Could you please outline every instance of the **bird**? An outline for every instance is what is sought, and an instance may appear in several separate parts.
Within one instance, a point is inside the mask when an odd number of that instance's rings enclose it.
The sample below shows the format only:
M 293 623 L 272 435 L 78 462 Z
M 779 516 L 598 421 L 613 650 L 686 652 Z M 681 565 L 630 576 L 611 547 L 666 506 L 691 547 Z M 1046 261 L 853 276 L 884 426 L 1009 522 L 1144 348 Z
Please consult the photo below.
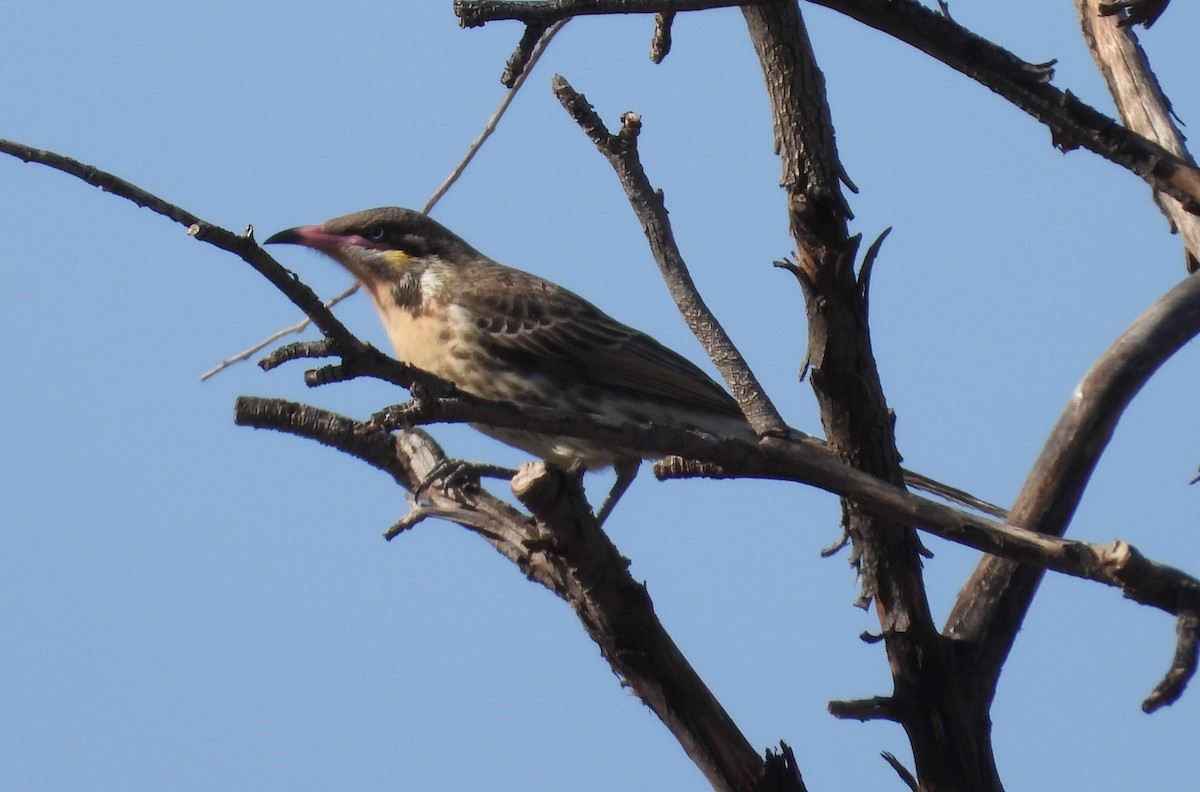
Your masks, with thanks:
M 381 207 L 333 218 L 320 225 L 297 226 L 272 235 L 263 244 L 294 244 L 317 250 L 335 260 L 359 281 L 373 303 L 399 360 L 449 381 L 463 391 L 482 398 L 595 415 L 626 423 L 668 425 L 754 441 L 755 435 L 734 397 L 691 361 L 646 334 L 615 319 L 579 295 L 538 276 L 500 264 L 424 213 L 397 207 Z M 617 481 L 594 517 L 603 524 L 649 454 L 592 440 L 472 424 L 478 431 L 564 469 L 586 471 L 614 468 Z
M 449 381 L 463 391 L 482 398 L 595 415 L 623 422 L 664 424 L 750 441 L 757 439 L 736 400 L 699 367 L 646 334 L 616 320 L 580 296 L 541 277 L 497 263 L 425 213 L 397 207 L 383 207 L 340 216 L 317 225 L 295 227 L 272 235 L 262 244 L 292 244 L 314 249 L 334 259 L 361 283 L 376 308 L 399 360 Z M 603 524 L 649 454 L 592 440 L 471 424 L 485 434 L 565 469 L 585 471 L 614 467 L 617 481 L 594 516 Z M 921 474 L 903 470 L 906 484 L 1002 519 L 1005 509 Z M 793 429 L 791 439 L 827 448 L 820 439 Z

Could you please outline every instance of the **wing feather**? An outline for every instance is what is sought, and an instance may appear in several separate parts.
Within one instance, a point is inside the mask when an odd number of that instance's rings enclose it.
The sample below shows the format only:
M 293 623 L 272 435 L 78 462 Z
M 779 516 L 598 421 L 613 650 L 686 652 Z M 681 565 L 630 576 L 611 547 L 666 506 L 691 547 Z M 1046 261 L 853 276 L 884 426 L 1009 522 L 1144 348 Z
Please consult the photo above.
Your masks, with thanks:
M 455 302 L 470 313 L 490 341 L 493 353 L 506 358 L 513 364 L 531 367 L 546 375 L 569 382 L 616 389 L 634 396 L 647 397 L 732 416 L 741 414 L 736 402 L 721 386 L 690 361 L 645 334 L 615 320 L 576 294 L 535 276 L 492 263 L 471 273 L 471 286 L 456 293 Z

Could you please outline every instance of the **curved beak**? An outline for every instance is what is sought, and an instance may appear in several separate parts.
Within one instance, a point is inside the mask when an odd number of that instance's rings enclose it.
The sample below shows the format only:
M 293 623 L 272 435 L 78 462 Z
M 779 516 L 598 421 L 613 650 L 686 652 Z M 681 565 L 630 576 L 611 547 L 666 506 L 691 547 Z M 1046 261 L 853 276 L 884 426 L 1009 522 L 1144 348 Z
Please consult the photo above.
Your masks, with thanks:
M 262 244 L 304 244 L 303 239 L 303 232 L 306 227 L 297 227 L 278 232 L 266 239 Z
M 262 244 L 295 244 L 330 253 L 342 247 L 345 241 L 342 236 L 325 232 L 321 226 L 310 225 L 297 227 L 281 231 L 267 238 Z

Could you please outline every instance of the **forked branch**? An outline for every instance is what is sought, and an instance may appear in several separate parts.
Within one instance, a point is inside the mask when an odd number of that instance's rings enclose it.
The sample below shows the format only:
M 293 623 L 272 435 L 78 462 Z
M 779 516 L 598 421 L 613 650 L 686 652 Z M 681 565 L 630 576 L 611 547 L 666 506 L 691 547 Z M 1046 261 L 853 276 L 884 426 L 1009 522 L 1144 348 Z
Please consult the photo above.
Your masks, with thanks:
M 804 789 L 794 764 L 766 761 L 748 742 L 676 646 L 657 617 L 646 589 L 628 573 L 628 563 L 591 516 L 577 476 L 537 463 L 523 468 L 513 480 L 513 491 L 534 514 L 534 521 L 482 489 L 451 495 L 437 486 L 429 487 L 414 509 L 458 523 L 478 534 L 531 578 L 568 602 L 615 672 L 664 722 L 717 790 L 762 790 L 766 792 L 794 792 Z M 440 448 L 418 428 L 395 434 L 320 409 L 283 400 L 239 398 L 234 418 L 239 425 L 272 429 L 314 439 L 358 458 L 385 472 L 411 492 L 446 460 Z

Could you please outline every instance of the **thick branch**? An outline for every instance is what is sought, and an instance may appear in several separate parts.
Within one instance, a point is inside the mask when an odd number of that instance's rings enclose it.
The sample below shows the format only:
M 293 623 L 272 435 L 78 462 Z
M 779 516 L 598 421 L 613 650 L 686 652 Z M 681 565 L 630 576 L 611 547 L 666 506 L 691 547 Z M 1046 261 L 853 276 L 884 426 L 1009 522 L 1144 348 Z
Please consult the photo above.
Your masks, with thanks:
M 615 672 L 661 718 L 717 790 L 776 790 L 790 792 L 800 789 L 798 773 L 766 776 L 766 765 L 678 649 L 655 614 L 648 592 L 628 574 L 628 562 L 598 527 L 587 506 L 578 477 L 536 463 L 524 468 L 513 481 L 513 491 L 535 513 L 536 523 L 485 491 L 449 493 L 436 486 L 427 487 L 417 510 L 457 522 L 479 534 L 532 579 L 555 593 L 570 605 Z M 439 447 L 420 430 L 406 430 L 394 438 L 387 432 L 319 409 L 282 400 L 239 398 L 234 419 L 241 425 L 273 429 L 314 439 L 361 459 L 386 472 L 411 492 L 446 460 Z
M 755 444 L 672 427 L 623 425 L 590 416 L 461 397 L 428 399 L 405 413 L 410 424 L 471 420 L 501 427 L 588 438 L 656 453 L 681 452 L 711 464 L 710 475 L 740 476 L 779 479 L 809 484 L 853 499 L 872 511 L 887 514 L 901 523 L 919 526 L 933 534 L 987 552 L 1119 588 L 1127 597 L 1178 616 L 1200 613 L 1200 582 L 1178 569 L 1144 559 L 1125 542 L 1099 545 L 1057 538 L 1000 523 L 916 496 L 845 464 L 812 443 L 769 438 Z M 432 465 L 413 472 L 380 463 L 388 458 L 375 438 L 386 434 L 374 424 L 357 424 L 313 408 L 277 399 L 239 398 L 235 419 L 241 425 L 281 430 L 311 438 L 354 455 L 388 472 L 410 490 L 427 475 Z M 453 511 L 465 505 L 453 499 L 437 501 L 437 514 L 479 530 L 490 541 L 507 534 L 485 520 L 493 520 L 484 493 L 465 504 L 466 517 Z M 426 490 L 431 498 L 451 498 L 434 487 Z M 1189 676 L 1185 673 L 1177 682 L 1181 688 Z M 1171 672 L 1180 676 L 1178 661 Z M 526 565 L 523 555 L 512 559 Z
M 1156 142 L 1183 160 L 1195 166 L 1195 161 L 1187 151 L 1183 136 L 1172 119 L 1171 106 L 1149 64 L 1148 60 L 1131 27 L 1118 24 L 1128 20 L 1103 15 L 1107 6 L 1100 0 L 1075 0 L 1084 38 L 1106 82 L 1123 121 L 1128 128 Z M 1172 230 L 1179 233 L 1184 243 L 1186 269 L 1193 273 L 1200 265 L 1200 217 L 1186 211 L 1181 203 L 1173 197 L 1156 192 L 1155 200 L 1167 218 Z
M 1010 514 L 1009 522 L 1049 535 L 1063 535 L 1103 450 L 1107 445 L 1125 408 L 1161 364 L 1200 332 L 1200 277 L 1188 277 L 1144 311 L 1099 359 L 1077 387 L 1029 475 Z M 990 556 L 982 561 L 964 588 L 948 620 L 944 634 L 978 644 L 983 681 L 993 688 L 1043 574 L 1040 568 L 1016 565 L 1012 561 Z
M 792 232 L 797 244 L 797 264 L 791 268 L 803 287 L 808 319 L 808 357 L 810 377 L 830 446 L 839 456 L 868 475 L 896 485 L 902 480 L 893 427 L 873 353 L 868 321 L 866 286 L 870 267 L 859 279 L 854 272 L 859 239 L 848 234 L 849 209 L 838 184 L 844 170 L 838 157 L 824 83 L 795 2 L 742 8 L 762 68 L 774 122 L 776 147 L 781 159 Z M 957 648 L 940 637 L 933 625 L 922 575 L 920 541 L 911 527 L 921 522 L 901 519 L 897 511 L 877 508 L 863 498 L 844 499 L 844 521 L 863 582 L 862 602 L 874 601 L 893 679 L 894 713 L 910 738 L 919 777 L 927 789 L 973 789 L 982 792 L 999 788 L 988 732 L 987 703 L 969 695 L 971 681 L 955 675 Z
M 555 95 L 614 168 L 646 236 L 659 269 L 680 312 L 729 386 L 755 432 L 760 435 L 785 435 L 788 429 L 741 354 L 699 294 L 675 241 L 669 222 L 662 193 L 652 186 L 640 162 L 636 142 L 641 126 L 640 118 L 634 112 L 622 115 L 622 130 L 612 135 L 584 96 L 575 91 L 563 77 L 556 75 L 552 82 Z
M 781 159 L 791 225 L 798 247 L 798 270 L 808 310 L 811 378 L 831 447 L 853 465 L 889 482 L 900 483 L 902 476 L 889 418 L 871 348 L 863 297 L 852 266 L 857 243 L 846 231 L 850 213 L 840 189 L 839 175 L 842 171 L 835 144 L 823 77 L 816 63 L 797 6 L 792 2 L 742 9 L 762 68 L 774 120 L 776 147 Z M 912 642 L 934 633 L 921 580 L 917 540 L 911 531 L 898 526 L 884 526 L 885 514 L 864 512 L 848 502 L 847 521 L 860 561 L 865 598 L 875 598 L 885 635 Z M 889 639 L 894 671 L 904 665 L 894 654 L 898 647 Z
M 900 39 L 988 87 L 1048 127 L 1056 145 L 1065 150 L 1077 147 L 1085 148 L 1142 177 L 1152 188 L 1177 198 L 1190 213 L 1200 211 L 1200 172 L 1190 163 L 1150 140 L 1125 128 L 1072 95 L 1048 84 L 1053 72 L 1047 65 L 1039 66 L 1022 61 L 1008 51 L 962 27 L 937 12 L 913 0 L 811 0 Z
M 705 686 L 657 619 L 647 590 L 627 573 L 628 563 L 598 526 L 588 510 L 577 505 L 583 496 L 579 478 L 537 462 L 524 467 L 513 481 L 513 492 L 531 510 L 538 521 L 554 528 L 545 552 L 556 573 L 551 588 L 572 605 L 587 631 L 615 671 L 668 726 L 716 789 L 754 790 L 763 771 L 763 760 L 743 736 L 724 709 Z M 572 491 L 576 497 L 562 498 L 563 491 Z
M 849 466 L 816 443 L 768 437 L 756 443 L 671 426 L 623 424 L 597 416 L 483 400 L 465 394 L 454 398 L 429 398 L 390 409 L 373 419 L 372 426 L 389 427 L 468 422 L 498 427 L 588 439 L 641 451 L 651 455 L 680 455 L 709 464 L 705 474 L 717 478 L 767 478 L 808 484 L 859 502 L 870 511 L 888 515 L 894 521 L 923 528 L 934 535 L 982 550 L 1120 588 L 1129 597 L 1177 615 L 1185 604 L 1200 604 L 1200 600 L 1182 591 L 1196 585 L 1196 596 L 1200 596 L 1200 586 L 1179 570 L 1156 572 L 1146 579 L 1127 580 L 1115 575 L 1107 558 L 1112 551 L 1109 545 L 1088 544 L 1054 537 L 999 522 L 924 498 Z

